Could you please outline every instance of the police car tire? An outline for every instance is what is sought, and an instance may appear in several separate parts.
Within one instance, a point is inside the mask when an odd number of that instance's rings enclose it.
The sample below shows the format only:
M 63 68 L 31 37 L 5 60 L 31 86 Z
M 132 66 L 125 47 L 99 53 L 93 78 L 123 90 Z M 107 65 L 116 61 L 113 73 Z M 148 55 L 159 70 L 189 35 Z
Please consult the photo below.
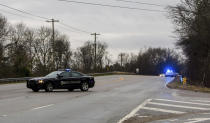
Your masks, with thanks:
M 53 91 L 53 87 L 52 83 L 47 83 L 45 89 L 46 92 L 52 92 Z
M 35 92 L 38 92 L 40 90 L 37 88 L 33 88 L 31 89 Z
M 74 91 L 74 89 L 70 89 L 72 88 L 69 89 L 67 90 L 71 92 Z
M 81 91 L 88 91 L 89 87 L 89 84 L 86 82 L 82 82 L 81 85 L 81 89 L 80 87 Z

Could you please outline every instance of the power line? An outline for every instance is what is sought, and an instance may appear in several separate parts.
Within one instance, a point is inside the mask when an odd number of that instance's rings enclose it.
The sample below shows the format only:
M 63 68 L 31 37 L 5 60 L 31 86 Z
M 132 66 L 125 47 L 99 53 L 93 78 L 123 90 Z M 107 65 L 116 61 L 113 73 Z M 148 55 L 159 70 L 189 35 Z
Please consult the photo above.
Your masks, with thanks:
M 60 24 L 66 27 L 73 29 L 73 30 L 85 33 L 89 34 L 92 33 L 81 29 L 79 29 L 77 28 L 69 25 L 62 22 L 60 22 Z
M 3 13 L 7 13 L 8 14 L 17 16 L 27 18 L 31 18 L 29 19 L 35 20 L 35 18 L 31 17 L 18 14 L 7 11 L 0 9 L 1 12 Z M 36 20 L 41 21 L 43 20 L 41 20 L 36 18 Z
M 5 7 L 19 12 L 25 14 L 32 16 L 37 18 L 46 20 L 50 20 L 50 19 L 46 17 L 40 16 L 30 13 L 26 11 L 11 7 L 7 5 L 3 4 L 0 3 L 0 6 L 4 6 Z M 83 30 L 77 28 L 64 23 L 60 22 L 61 25 L 65 25 L 64 26 L 72 29 L 80 32 L 87 33 L 89 34 L 90 32 Z M 15 14 L 10 12 L 6 12 L 17 16 L 23 16 L 21 15 Z M 39 21 L 41 21 L 40 19 Z
M 133 1 L 127 0 L 115 0 L 117 1 L 129 3 L 141 4 L 146 5 L 156 6 L 161 7 L 165 7 L 163 5 L 150 3 L 142 2 Z
M 57 1 L 62 1 L 71 3 L 80 4 L 84 4 L 98 6 L 108 7 L 117 8 L 125 9 L 138 10 L 144 11 L 159 12 L 167 12 L 165 11 L 159 10 L 149 9 L 135 8 L 136 7 L 122 6 L 115 5 L 105 4 L 96 3 L 84 2 L 79 1 L 65 0 L 59 0 Z
M 0 10 L 2 13 L 6 13 L 12 15 L 24 17 L 28 17 L 27 16 L 21 15 L 14 13 L 10 12 L 0 9 Z
M 58 27 L 63 29 L 67 31 L 78 33 L 80 31 L 76 31 L 72 29 L 60 24 L 61 23 L 57 23 L 60 25 L 57 25 Z M 85 32 L 85 34 L 86 34 L 86 33 Z
M 1 4 L 0 2 L 0 6 L 3 6 L 10 9 L 20 12 L 24 14 L 25 14 L 36 17 L 43 19 L 48 20 L 49 18 L 44 17 L 33 14 L 30 13 L 23 10 L 18 9 L 8 6 L 4 4 Z

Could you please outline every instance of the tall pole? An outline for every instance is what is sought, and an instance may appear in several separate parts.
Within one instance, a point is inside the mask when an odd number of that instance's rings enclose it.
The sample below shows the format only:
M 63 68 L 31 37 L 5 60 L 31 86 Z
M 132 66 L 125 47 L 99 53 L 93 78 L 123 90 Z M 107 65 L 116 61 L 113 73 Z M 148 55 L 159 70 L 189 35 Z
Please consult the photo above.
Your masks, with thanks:
M 95 52 L 94 56 L 95 54 L 94 65 L 94 70 L 96 73 L 96 65 L 97 59 L 96 61 L 97 57 L 97 53 L 96 55 L 97 51 L 96 50 L 97 46 L 96 42 L 97 38 L 98 37 L 96 36 L 101 34 L 94 33 L 90 34 L 94 36 L 94 48 Z
M 121 60 L 121 68 L 122 66 L 122 60 L 123 54 L 122 53 L 120 54 Z
M 52 44 L 53 54 L 54 56 L 54 51 L 55 37 L 55 33 L 54 24 L 55 22 L 59 22 L 59 20 L 52 19 L 45 21 L 48 22 L 52 23 Z
M 120 53 L 119 57 L 120 55 L 120 62 L 122 63 L 120 63 L 122 71 L 123 69 L 123 57 L 125 54 L 124 53 Z
M 55 44 L 55 33 L 54 24 L 55 22 L 59 22 L 59 20 L 51 19 L 46 21 L 47 22 L 53 23 L 52 24 L 52 43 L 51 41 L 52 45 L 51 43 L 52 47 L 52 51 L 53 63 L 55 59 L 55 54 L 54 50 L 55 46 L 54 48 Z M 57 65 L 57 67 L 58 67 L 58 66 Z

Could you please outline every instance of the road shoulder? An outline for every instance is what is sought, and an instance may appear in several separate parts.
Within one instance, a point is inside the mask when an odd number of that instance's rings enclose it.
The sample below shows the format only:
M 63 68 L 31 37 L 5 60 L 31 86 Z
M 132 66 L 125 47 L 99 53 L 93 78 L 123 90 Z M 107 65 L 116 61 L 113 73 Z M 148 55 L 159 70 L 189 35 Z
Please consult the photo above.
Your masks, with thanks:
M 186 90 L 197 92 L 210 93 L 210 88 L 203 87 L 199 86 L 192 85 L 186 84 L 188 85 L 184 85 L 177 81 L 173 81 L 173 82 L 167 84 L 167 87 L 171 89 L 175 89 Z

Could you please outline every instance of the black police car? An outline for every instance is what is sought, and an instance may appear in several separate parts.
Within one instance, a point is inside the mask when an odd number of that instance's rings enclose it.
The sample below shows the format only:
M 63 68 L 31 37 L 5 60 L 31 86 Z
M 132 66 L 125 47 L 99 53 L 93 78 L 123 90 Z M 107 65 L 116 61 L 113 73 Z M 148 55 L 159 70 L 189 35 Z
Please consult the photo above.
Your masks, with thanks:
M 36 78 L 31 79 L 27 81 L 27 88 L 29 88 L 33 90 L 34 92 L 38 92 L 41 89 L 45 89 L 46 92 L 50 92 L 54 90 L 52 89 L 69 89 L 67 90 L 72 91 L 75 89 L 81 89 L 81 91 L 88 91 L 89 88 L 93 88 L 95 84 L 94 77 L 90 76 L 88 76 L 79 72 L 77 72 L 69 70 L 58 70 L 60 71 L 55 71 L 49 74 L 44 77 Z

